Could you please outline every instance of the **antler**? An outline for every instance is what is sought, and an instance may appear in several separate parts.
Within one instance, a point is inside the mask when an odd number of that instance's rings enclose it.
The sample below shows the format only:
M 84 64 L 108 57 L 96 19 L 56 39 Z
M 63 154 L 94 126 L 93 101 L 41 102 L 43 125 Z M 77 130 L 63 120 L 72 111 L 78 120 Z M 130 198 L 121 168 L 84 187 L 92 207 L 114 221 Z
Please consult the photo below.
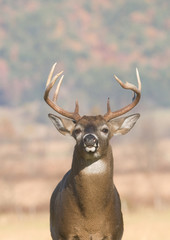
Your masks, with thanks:
M 108 121 L 111 119 L 115 118 L 122 115 L 126 113 L 135 107 L 138 103 L 140 99 L 141 95 L 141 83 L 139 73 L 137 67 L 136 69 L 136 74 L 138 82 L 138 88 L 134 85 L 130 83 L 126 82 L 127 83 L 123 83 L 118 77 L 114 75 L 114 76 L 117 81 L 121 86 L 122 88 L 132 90 L 134 92 L 134 96 L 132 100 L 132 103 L 128 105 L 121 109 L 114 112 L 111 111 L 109 99 L 108 97 L 107 106 L 107 112 L 104 116 L 105 120 Z
M 62 115 L 68 118 L 75 120 L 76 122 L 82 117 L 79 114 L 79 108 L 78 101 L 76 101 L 75 108 L 74 112 L 69 112 L 63 109 L 56 104 L 55 103 L 57 100 L 58 95 L 59 91 L 64 75 L 62 75 L 59 81 L 55 92 L 53 98 L 53 100 L 50 100 L 49 95 L 49 93 L 51 89 L 60 75 L 64 72 L 62 71 L 54 76 L 52 79 L 52 77 L 57 63 L 55 63 L 52 67 L 49 75 L 47 80 L 45 92 L 44 97 L 44 99 L 49 106 L 57 112 Z

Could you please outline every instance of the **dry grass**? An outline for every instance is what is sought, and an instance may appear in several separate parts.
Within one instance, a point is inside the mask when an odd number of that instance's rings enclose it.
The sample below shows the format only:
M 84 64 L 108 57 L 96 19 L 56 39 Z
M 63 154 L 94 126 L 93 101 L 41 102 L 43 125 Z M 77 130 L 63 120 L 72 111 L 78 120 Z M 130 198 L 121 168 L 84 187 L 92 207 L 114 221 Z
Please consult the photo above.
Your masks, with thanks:
M 35 214 L 31 213 L 33 214 L 15 214 L 17 215 L 12 214 L 0 215 L 0 230 L 1 228 L 0 235 L 0 239 L 9 240 L 32 240 L 37 239 L 46 240 L 50 239 L 50 236 L 48 224 L 48 214 L 40 213 L 42 214 Z
M 169 224 L 170 214 L 170 209 L 159 210 L 149 209 L 144 208 L 133 211 L 124 211 L 124 218 L 125 228 L 124 233 L 123 240 L 169 240 L 170 232 Z M 49 213 L 41 213 L 37 214 L 31 213 L 33 214 L 20 214 L 16 215 L 10 214 L 4 215 L 0 215 L 0 239 L 9 240 L 35 240 L 33 239 L 49 240 L 51 239 L 50 235 L 49 224 Z
M 42 211 L 47 211 L 51 194 L 54 188 L 65 172 L 70 168 L 74 141 L 57 134 L 53 127 L 33 123 L 28 118 L 26 124 L 19 111 L 18 118 L 14 117 L 14 122 L 9 120 L 12 112 L 8 111 L 10 115 L 0 110 L 1 114 L 0 121 L 0 187 L 1 191 L 0 202 L 0 239 L 5 240 L 24 240 L 33 239 L 50 240 L 49 223 L 49 217 L 48 213 Z M 170 115 L 170 110 L 162 112 L 159 111 L 151 115 L 146 114 L 138 125 L 134 133 L 140 130 L 135 137 L 129 134 L 120 139 L 114 141 L 113 151 L 115 160 L 115 172 L 114 179 L 122 200 L 125 226 L 124 240 L 169 240 L 170 232 L 169 224 L 170 222 L 170 190 L 169 186 L 170 178 L 170 153 L 169 149 L 170 143 L 170 137 L 169 133 L 170 127 L 169 121 Z M 6 115 L 6 119 L 1 117 Z
M 128 240 L 169 240 L 170 232 L 169 224 L 170 216 L 170 209 L 159 210 L 149 209 L 140 209 L 140 210 L 133 212 L 128 212 L 124 214 L 124 218 L 125 230 L 123 239 Z
M 44 210 L 48 208 L 50 197 L 54 188 L 65 173 L 70 169 L 73 149 L 72 145 L 68 142 L 51 140 L 47 142 L 39 141 L 29 141 L 21 144 L 15 143 L 4 143 L 0 150 L 0 187 L 1 191 L 0 204 L 0 211 L 19 211 L 31 211 Z M 122 199 L 129 205 L 137 205 L 148 204 L 156 207 L 159 205 L 170 204 L 170 189 L 168 183 L 170 180 L 170 175 L 168 171 L 168 155 L 165 155 L 164 149 L 169 147 L 170 142 L 167 138 L 167 141 L 163 140 L 159 144 L 161 151 L 164 151 L 164 155 L 167 159 L 160 159 L 159 161 L 162 165 L 162 171 L 146 171 L 144 161 L 136 159 L 135 148 L 124 143 L 120 145 L 114 146 L 115 168 L 114 180 Z

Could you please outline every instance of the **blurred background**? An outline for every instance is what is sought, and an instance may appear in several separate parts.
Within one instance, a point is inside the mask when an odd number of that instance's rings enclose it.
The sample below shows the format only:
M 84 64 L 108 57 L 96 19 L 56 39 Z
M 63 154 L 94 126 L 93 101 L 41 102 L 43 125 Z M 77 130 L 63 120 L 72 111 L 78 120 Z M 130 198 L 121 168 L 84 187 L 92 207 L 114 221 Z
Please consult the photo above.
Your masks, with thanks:
M 74 109 L 75 100 L 78 99 L 81 114 L 105 114 L 107 98 L 110 97 L 112 110 L 116 110 L 131 102 L 132 92 L 123 90 L 114 79 L 113 74 L 117 75 L 121 80 L 137 84 L 135 68 L 139 68 L 142 84 L 142 98 L 139 104 L 131 113 L 138 112 L 142 115 L 133 130 L 125 136 L 116 138 L 112 140 L 115 163 L 114 180 L 121 196 L 125 225 L 125 231 L 123 239 L 130 240 L 169 240 L 170 230 L 169 226 L 170 218 L 170 86 L 170 0 L 115 0 L 70 1 L 62 0 L 32 0 L 28 1 L 20 0 L 0 0 L 0 7 L 0 239 L 7 240 L 34 239 L 51 240 L 49 230 L 49 215 L 48 210 L 51 193 L 58 182 L 71 165 L 74 140 L 68 137 L 63 137 L 55 130 L 47 116 L 52 111 L 43 100 L 46 80 L 49 72 L 54 62 L 58 63 L 56 72 L 63 70 L 65 75 L 58 102 L 64 108 L 70 111 Z

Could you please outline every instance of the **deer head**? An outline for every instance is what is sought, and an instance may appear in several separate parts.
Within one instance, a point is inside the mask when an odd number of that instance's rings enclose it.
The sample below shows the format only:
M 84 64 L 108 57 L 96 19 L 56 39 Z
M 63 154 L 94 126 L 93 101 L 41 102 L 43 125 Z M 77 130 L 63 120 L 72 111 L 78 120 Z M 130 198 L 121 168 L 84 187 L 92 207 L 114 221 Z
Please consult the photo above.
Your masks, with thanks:
M 104 116 L 100 115 L 96 116 L 85 116 L 81 117 L 79 114 L 79 106 L 77 100 L 76 103 L 74 112 L 69 112 L 65 110 L 60 107 L 55 103 L 57 99 L 60 87 L 63 77 L 62 72 L 59 73 L 52 78 L 56 64 L 56 62 L 52 68 L 49 75 L 47 82 L 46 87 L 44 98 L 48 105 L 57 112 L 67 118 L 60 117 L 53 114 L 49 114 L 49 118 L 51 119 L 53 123 L 60 133 L 64 135 L 68 134 L 74 137 L 76 141 L 76 146 L 79 154 L 86 158 L 93 158 L 98 159 L 102 157 L 102 155 L 106 154 L 106 151 L 110 138 L 115 135 L 123 135 L 130 131 L 131 128 L 133 127 L 140 116 L 140 114 L 134 114 L 126 117 L 116 118 L 128 112 L 137 105 L 140 99 L 141 95 L 141 83 L 139 75 L 137 68 L 136 72 L 138 83 L 138 88 L 132 84 L 127 82 L 124 84 L 121 80 L 114 76 L 118 82 L 124 89 L 128 89 L 134 91 L 134 95 L 132 103 L 126 106 L 119 110 L 112 112 L 110 107 L 109 98 L 107 104 L 107 112 Z M 54 84 L 60 75 L 61 76 L 54 95 L 53 100 L 50 100 L 49 93 Z

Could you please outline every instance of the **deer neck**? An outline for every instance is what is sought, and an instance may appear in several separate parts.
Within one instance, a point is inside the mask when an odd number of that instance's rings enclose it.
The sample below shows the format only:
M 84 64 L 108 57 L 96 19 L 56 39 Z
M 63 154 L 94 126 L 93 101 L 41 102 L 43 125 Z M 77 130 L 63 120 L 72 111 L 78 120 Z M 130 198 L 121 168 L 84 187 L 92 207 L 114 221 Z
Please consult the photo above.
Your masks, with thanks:
M 94 205 L 97 212 L 104 210 L 104 206 L 108 205 L 108 201 L 110 201 L 113 187 L 113 159 L 111 146 L 108 146 L 108 150 L 106 155 L 99 159 L 94 161 L 89 159 L 88 160 L 80 158 L 75 149 L 74 154 L 72 167 L 71 172 L 73 188 L 76 195 L 79 200 L 79 205 L 83 207 L 83 208 L 86 213 L 95 214 Z
M 72 170 L 71 168 L 73 175 L 82 175 L 88 177 L 96 176 L 101 177 L 101 175 L 105 175 L 107 173 L 108 178 L 111 174 L 111 178 L 113 175 L 113 160 L 112 149 L 110 145 L 109 145 L 107 150 L 105 154 L 100 158 L 94 159 L 85 159 L 81 156 L 75 146 L 73 157 L 72 168 Z

